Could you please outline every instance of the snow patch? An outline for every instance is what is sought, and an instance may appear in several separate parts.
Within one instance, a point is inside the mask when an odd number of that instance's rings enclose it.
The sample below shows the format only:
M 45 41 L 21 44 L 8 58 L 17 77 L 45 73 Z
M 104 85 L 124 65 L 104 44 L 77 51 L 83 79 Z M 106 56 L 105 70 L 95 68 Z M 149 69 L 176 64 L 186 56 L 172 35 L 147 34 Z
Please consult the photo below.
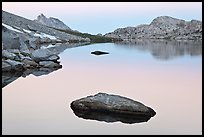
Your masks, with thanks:
M 3 23 L 2 24 L 3 26 L 10 30 L 15 31 L 20 33 L 24 33 L 23 32 L 16 29 L 11 26 L 7 25 Z
M 45 37 L 52 39 L 58 39 L 54 36 L 43 33 L 41 33 L 39 34 L 35 33 L 34 36 L 42 38 L 47 38 Z
M 31 31 L 24 29 L 22 30 L 26 32 L 28 33 L 31 33 Z
M 39 48 L 44 49 L 54 47 L 56 47 L 56 45 L 49 44 L 48 46 L 42 46 Z

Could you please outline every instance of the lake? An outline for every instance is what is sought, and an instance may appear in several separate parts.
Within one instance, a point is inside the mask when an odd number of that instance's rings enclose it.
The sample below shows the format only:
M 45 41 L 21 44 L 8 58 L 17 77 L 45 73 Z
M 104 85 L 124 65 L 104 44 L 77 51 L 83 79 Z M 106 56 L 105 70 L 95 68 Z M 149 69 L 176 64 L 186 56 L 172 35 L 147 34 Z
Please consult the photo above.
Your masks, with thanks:
M 94 44 L 75 48 L 68 48 L 60 54 L 60 61 L 63 67 L 46 75 L 35 76 L 31 75 L 24 77 L 20 77 L 2 88 L 2 135 L 15 134 L 22 134 L 33 135 L 46 134 L 51 135 L 92 134 L 115 134 L 119 135 L 126 134 L 132 134 L 136 135 L 145 134 L 155 135 L 162 134 L 168 135 L 187 134 L 202 134 L 202 43 L 186 42 L 146 41 L 148 42 L 135 42 L 111 43 Z M 128 124 L 120 122 L 107 122 L 80 118 L 75 115 L 70 107 L 70 103 L 75 100 L 80 98 L 99 93 L 102 92 L 124 96 L 140 102 L 150 107 L 156 111 L 156 115 L 147 122 Z M 108 54 L 97 56 L 90 53 L 95 50 L 99 50 L 109 52 Z

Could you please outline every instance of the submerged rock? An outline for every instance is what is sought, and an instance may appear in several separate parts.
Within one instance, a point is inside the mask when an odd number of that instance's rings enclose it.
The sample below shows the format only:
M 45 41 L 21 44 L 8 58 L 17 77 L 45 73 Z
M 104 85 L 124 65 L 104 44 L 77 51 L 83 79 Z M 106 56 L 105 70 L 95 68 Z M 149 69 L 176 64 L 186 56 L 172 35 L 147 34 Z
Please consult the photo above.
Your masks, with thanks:
M 108 122 L 113 122 L 120 121 L 124 123 L 133 123 L 146 122 L 157 113 L 154 110 L 147 106 L 141 103 L 128 98 L 117 95 L 113 95 L 104 93 L 99 93 L 93 96 L 87 96 L 87 97 L 76 100 L 71 103 L 71 107 L 75 114 L 79 117 L 81 117 L 87 119 L 91 119 Z
M 98 51 L 93 51 L 95 52 L 91 52 L 91 54 L 97 55 L 110 54 L 108 52 Z

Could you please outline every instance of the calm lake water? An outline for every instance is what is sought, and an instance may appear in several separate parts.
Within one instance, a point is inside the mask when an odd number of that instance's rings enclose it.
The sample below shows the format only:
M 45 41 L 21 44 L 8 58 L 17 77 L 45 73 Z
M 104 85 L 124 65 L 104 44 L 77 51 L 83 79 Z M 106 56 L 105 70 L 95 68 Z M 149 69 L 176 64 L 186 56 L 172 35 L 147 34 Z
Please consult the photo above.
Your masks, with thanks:
M 7 85 L 2 90 L 2 134 L 6 135 L 9 134 L 56 134 L 60 135 L 67 134 L 137 134 L 202 134 L 202 46 L 194 43 L 180 43 L 170 42 L 124 43 L 118 44 L 109 43 L 97 44 L 74 48 L 69 48 L 60 54 L 60 60 L 63 67 L 46 75 L 36 76 L 30 75 L 25 78 L 21 77 Z M 70 103 L 77 99 L 98 93 L 102 92 L 124 96 L 140 102 L 154 109 L 158 113 L 147 122 L 128 124 L 117 122 L 108 123 L 103 121 L 91 120 L 80 118 L 75 115 L 70 107 Z M 95 50 L 99 50 L 109 52 L 110 54 L 96 56 L 90 53 Z

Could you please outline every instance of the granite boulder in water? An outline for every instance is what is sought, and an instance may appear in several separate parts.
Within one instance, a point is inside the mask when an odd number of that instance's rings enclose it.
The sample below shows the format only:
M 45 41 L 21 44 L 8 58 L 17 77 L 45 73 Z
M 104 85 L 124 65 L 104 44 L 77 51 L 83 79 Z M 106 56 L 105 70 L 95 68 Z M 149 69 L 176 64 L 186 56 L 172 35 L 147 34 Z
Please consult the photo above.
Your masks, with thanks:
M 141 103 L 128 98 L 117 95 L 113 95 L 104 93 L 98 93 L 98 94 L 91 96 L 87 96 L 87 97 L 76 100 L 71 103 L 71 107 L 75 114 L 79 117 L 86 119 L 91 119 L 100 121 L 111 122 L 122 121 L 120 122 L 132 124 L 133 123 L 146 122 L 157 113 L 151 108 Z
M 93 51 L 95 52 L 91 52 L 91 54 L 97 55 L 110 54 L 108 52 L 98 51 Z

